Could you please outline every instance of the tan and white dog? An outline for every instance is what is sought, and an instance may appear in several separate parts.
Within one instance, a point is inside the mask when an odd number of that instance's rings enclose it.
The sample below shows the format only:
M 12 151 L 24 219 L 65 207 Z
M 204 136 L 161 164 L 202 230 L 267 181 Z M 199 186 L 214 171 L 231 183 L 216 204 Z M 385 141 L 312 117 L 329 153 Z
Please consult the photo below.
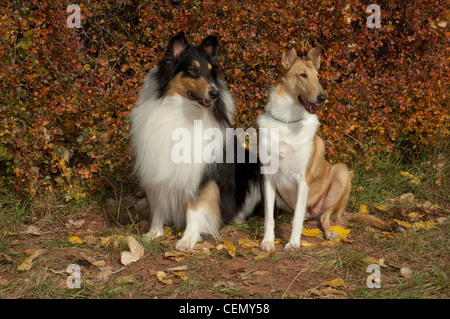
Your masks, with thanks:
M 290 241 L 286 244 L 285 249 L 299 248 L 304 218 L 320 220 L 326 238 L 330 240 L 338 238 L 337 234 L 332 231 L 330 223 L 330 217 L 339 218 L 343 216 L 360 214 L 345 214 L 345 209 L 348 201 L 351 188 L 351 173 L 345 164 L 332 165 L 325 160 L 324 153 L 325 149 L 323 140 L 315 134 L 320 123 L 316 114 L 318 105 L 323 103 L 326 99 L 323 89 L 318 80 L 318 72 L 320 64 L 321 53 L 319 48 L 313 48 L 308 54 L 306 59 L 299 59 L 294 48 L 283 52 L 281 64 L 282 73 L 271 90 L 268 103 L 265 108 L 265 113 L 258 117 L 259 128 L 267 128 L 267 136 L 260 136 L 262 144 L 271 152 L 277 152 L 277 149 L 270 149 L 270 145 L 278 145 L 278 156 L 271 154 L 272 158 L 279 158 L 278 171 L 273 174 L 264 174 L 264 181 L 265 219 L 264 237 L 259 248 L 266 251 L 274 250 L 274 203 L 283 208 L 287 207 L 294 211 Z M 356 221 L 367 222 L 384 229 L 389 228 L 388 224 L 377 217 L 368 215 L 361 220 L 359 215 Z M 278 137 L 275 133 L 274 128 L 278 128 Z

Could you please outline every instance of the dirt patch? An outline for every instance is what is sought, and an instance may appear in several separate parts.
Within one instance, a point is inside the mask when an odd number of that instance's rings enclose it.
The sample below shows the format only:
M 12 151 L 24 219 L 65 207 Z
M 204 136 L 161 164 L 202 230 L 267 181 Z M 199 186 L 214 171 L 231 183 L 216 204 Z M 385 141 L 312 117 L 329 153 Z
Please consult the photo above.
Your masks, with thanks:
M 380 264 L 382 275 L 382 284 L 391 291 L 413 282 L 402 277 L 400 269 L 406 265 L 414 270 L 423 286 L 437 288 L 429 292 L 430 296 L 439 297 L 448 277 L 448 245 L 448 222 L 436 223 L 431 228 L 411 230 L 403 235 L 372 230 L 363 225 L 348 225 L 351 230 L 346 239 L 336 243 L 325 241 L 322 235 L 312 237 L 302 236 L 302 242 L 309 244 L 299 250 L 286 252 L 282 248 L 288 240 L 291 231 L 290 214 L 281 214 L 276 221 L 276 251 L 269 254 L 259 251 L 258 245 L 263 233 L 263 219 L 255 217 L 242 224 L 228 225 L 223 228 L 219 239 L 208 238 L 197 244 L 197 250 L 191 254 L 175 253 L 174 247 L 181 234 L 176 230 L 168 228 L 168 236 L 149 243 L 142 242 L 141 237 L 145 231 L 138 223 L 126 226 L 109 223 L 101 208 L 91 207 L 74 214 L 49 218 L 35 218 L 18 227 L 16 232 L 7 235 L 8 249 L 0 255 L 0 288 L 5 298 L 189 298 L 196 299 L 225 298 L 362 298 L 373 295 L 373 291 L 367 287 L 367 266 L 374 263 Z M 145 246 L 145 254 L 137 261 L 125 267 L 120 261 L 120 253 L 128 248 L 122 239 L 130 234 Z M 79 288 L 68 288 L 68 279 L 74 274 L 68 271 L 69 265 L 78 265 L 81 278 Z M 29 271 L 19 271 L 18 267 L 35 249 L 46 249 L 32 263 Z M 430 260 L 417 256 L 420 252 L 419 246 L 437 246 L 436 240 L 443 244 Z M 28 225 L 35 225 L 39 231 L 38 235 L 26 234 Z M 313 221 L 305 222 L 305 229 L 316 229 L 319 225 Z M 224 239 L 234 247 L 233 251 L 225 245 Z M 433 217 L 444 218 L 435 211 Z M 157 277 L 160 272 L 164 272 L 164 277 Z M 437 278 L 446 278 L 441 283 Z M 424 292 L 418 288 L 417 294 Z M 71 241 L 75 237 L 80 241 Z

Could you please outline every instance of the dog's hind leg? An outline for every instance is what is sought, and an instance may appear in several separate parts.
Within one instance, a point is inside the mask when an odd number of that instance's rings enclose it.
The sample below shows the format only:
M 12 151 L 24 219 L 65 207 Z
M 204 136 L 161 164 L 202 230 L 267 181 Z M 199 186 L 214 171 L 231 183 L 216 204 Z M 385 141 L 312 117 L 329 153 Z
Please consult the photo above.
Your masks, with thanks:
M 320 218 L 321 223 L 326 239 L 331 240 L 337 239 L 339 235 L 332 231 L 330 223 L 330 217 L 336 220 L 341 220 L 346 208 L 351 188 L 351 178 L 347 166 L 343 164 L 333 165 L 330 172 L 328 189 L 323 206 L 323 213 Z
M 221 224 L 221 219 L 219 203 L 220 203 L 220 191 L 216 181 L 209 181 L 200 191 L 196 200 L 189 203 L 188 202 L 186 214 L 186 227 L 182 238 L 176 243 L 175 248 L 180 251 L 190 251 L 199 240 L 201 240 L 201 234 L 210 234 L 216 237 L 219 235 L 219 231 Z

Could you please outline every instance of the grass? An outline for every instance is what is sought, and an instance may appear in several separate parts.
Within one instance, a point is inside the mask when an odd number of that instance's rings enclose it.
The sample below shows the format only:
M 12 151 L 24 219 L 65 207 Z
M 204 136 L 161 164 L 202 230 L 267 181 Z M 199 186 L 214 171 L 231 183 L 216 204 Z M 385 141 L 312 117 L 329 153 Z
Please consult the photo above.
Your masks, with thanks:
M 408 163 L 388 154 L 382 154 L 368 162 L 352 163 L 354 177 L 348 211 L 356 213 L 361 204 L 367 204 L 371 212 L 387 219 L 397 218 L 414 224 L 411 213 L 419 214 L 419 220 L 442 220 L 430 229 L 409 230 L 404 234 L 389 234 L 367 232 L 364 225 L 352 224 L 351 241 L 334 247 L 323 247 L 287 252 L 278 251 L 274 256 L 258 260 L 252 259 L 255 255 L 239 248 L 236 257 L 231 257 L 226 251 L 213 249 L 212 253 L 199 259 L 193 255 L 181 261 L 174 261 L 164 258 L 164 253 L 172 250 L 177 237 L 174 232 L 173 243 L 162 239 L 150 242 L 142 241 L 144 231 L 139 223 L 132 222 L 128 225 L 107 224 L 99 203 L 93 201 L 67 202 L 57 198 L 21 198 L 8 190 L 0 190 L 0 297 L 5 298 L 185 298 L 343 298 L 448 298 L 450 269 L 450 235 L 448 218 L 449 172 L 448 154 L 436 152 Z M 115 235 L 133 235 L 145 248 L 146 254 L 137 262 L 125 267 L 119 263 L 119 252 L 129 249 L 123 242 L 117 249 L 86 243 L 75 245 L 68 242 L 69 235 L 78 234 L 82 238 L 88 234 L 97 238 Z M 258 240 L 262 238 L 264 223 L 261 217 L 253 217 L 244 223 L 227 225 L 221 235 L 237 244 L 237 239 L 244 238 Z M 381 289 L 370 289 L 366 287 L 367 266 L 375 260 L 384 259 L 386 265 L 381 266 Z M 61 273 L 71 263 L 80 263 L 83 275 L 80 289 L 69 289 L 64 285 L 68 276 Z M 81 251 L 98 260 L 104 260 L 116 272 L 105 281 L 96 280 L 100 269 L 91 265 L 80 256 Z M 29 255 L 28 249 L 46 248 L 47 252 L 34 261 L 29 271 L 21 272 L 16 269 Z M 291 215 L 279 212 L 276 221 L 276 232 L 285 238 L 289 238 Z M 173 283 L 169 285 L 160 282 L 155 275 L 160 270 L 165 271 Z M 78 229 L 71 229 L 66 223 L 70 220 L 86 219 L 86 224 Z M 36 225 L 42 232 L 41 236 L 24 234 L 27 225 Z M 166 269 L 175 266 L 185 266 L 183 279 Z M 406 279 L 400 272 L 401 267 L 409 267 L 412 271 L 412 279 Z M 345 284 L 338 287 L 329 286 L 326 282 L 340 277 Z M 397 198 L 406 193 L 414 194 L 408 202 L 399 202 Z M 438 208 L 420 208 L 425 201 L 429 201 Z M 222 242 L 206 239 L 215 246 Z M 244 279 L 239 276 L 243 273 L 250 273 Z M 412 183 L 413 177 L 421 181 Z

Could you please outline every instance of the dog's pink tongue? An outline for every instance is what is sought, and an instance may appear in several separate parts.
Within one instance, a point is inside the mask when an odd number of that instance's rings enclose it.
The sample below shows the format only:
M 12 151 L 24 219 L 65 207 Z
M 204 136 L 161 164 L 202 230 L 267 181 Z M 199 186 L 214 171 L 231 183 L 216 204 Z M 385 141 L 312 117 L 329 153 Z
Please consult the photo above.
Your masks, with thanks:
M 316 113 L 318 106 L 319 105 L 310 102 L 305 98 L 303 96 L 299 96 L 300 100 L 300 101 L 305 107 L 305 108 L 309 113 L 314 114 Z
M 206 107 L 209 107 L 211 104 L 211 100 L 209 100 L 203 99 L 202 101 L 201 99 L 201 104 Z

